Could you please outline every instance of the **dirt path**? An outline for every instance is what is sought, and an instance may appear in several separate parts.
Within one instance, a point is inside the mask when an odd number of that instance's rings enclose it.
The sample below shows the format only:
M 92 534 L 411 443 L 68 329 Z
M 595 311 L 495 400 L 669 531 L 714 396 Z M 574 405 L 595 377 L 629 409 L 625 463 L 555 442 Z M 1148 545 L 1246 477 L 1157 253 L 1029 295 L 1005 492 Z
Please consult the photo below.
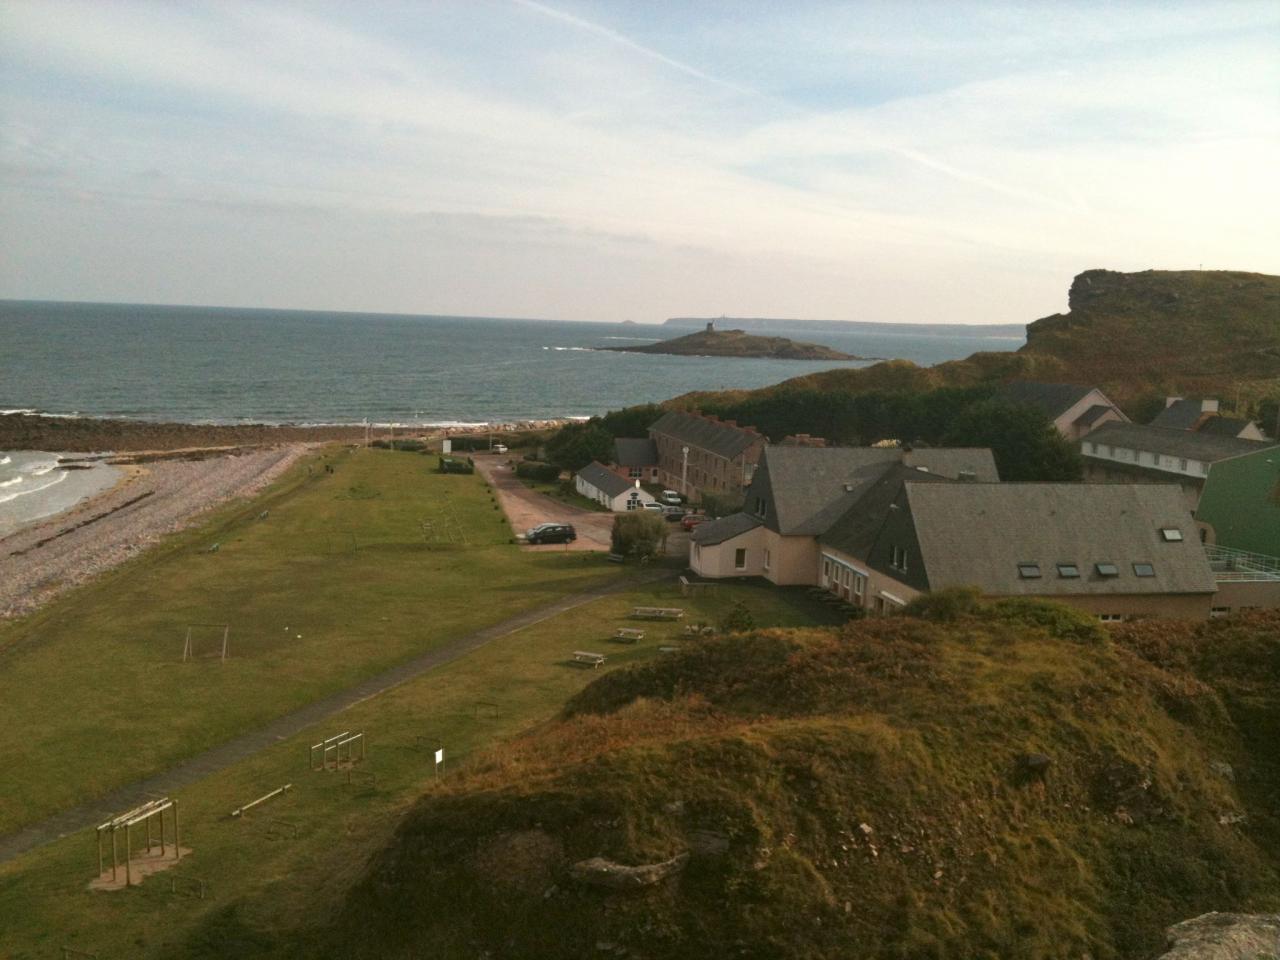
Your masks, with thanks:
M 475 455 L 474 459 L 477 469 L 496 493 L 504 512 L 516 533 L 521 534 L 532 527 L 545 522 L 570 523 L 576 528 L 577 540 L 571 544 L 524 545 L 522 549 L 534 551 L 559 550 L 610 550 L 613 514 L 593 511 L 562 503 L 527 487 L 516 477 L 505 456 Z
M 607 595 L 675 575 L 669 570 L 655 570 L 629 577 L 592 590 L 577 593 L 520 614 L 431 651 L 281 717 L 263 727 L 226 742 L 151 777 L 121 787 L 91 801 L 66 810 L 0 838 L 0 864 L 74 832 L 100 823 L 119 812 L 144 802 L 154 794 L 168 794 L 199 781 L 356 704 L 387 691 L 507 635 Z

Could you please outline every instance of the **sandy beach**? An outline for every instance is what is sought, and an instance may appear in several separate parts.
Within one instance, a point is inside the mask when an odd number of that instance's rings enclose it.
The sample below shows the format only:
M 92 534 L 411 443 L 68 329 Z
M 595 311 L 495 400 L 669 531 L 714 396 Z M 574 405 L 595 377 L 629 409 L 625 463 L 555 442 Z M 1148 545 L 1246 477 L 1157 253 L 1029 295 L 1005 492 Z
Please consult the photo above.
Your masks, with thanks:
M 24 616 L 60 592 L 100 574 L 174 532 L 187 527 L 209 509 L 232 498 L 250 496 L 271 482 L 310 448 L 308 444 L 294 443 L 189 459 L 167 459 L 121 467 L 125 474 L 114 487 L 64 512 L 0 538 L 0 617 Z

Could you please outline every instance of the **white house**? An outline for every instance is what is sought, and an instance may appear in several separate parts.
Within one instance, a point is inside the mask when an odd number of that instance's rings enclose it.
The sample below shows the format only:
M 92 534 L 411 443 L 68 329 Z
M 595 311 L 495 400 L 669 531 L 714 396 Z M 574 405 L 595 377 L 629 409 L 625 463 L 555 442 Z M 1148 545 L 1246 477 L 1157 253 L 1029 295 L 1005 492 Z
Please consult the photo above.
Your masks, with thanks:
M 639 486 L 639 480 L 634 481 L 622 478 L 605 466 L 593 461 L 578 472 L 575 478 L 575 486 L 578 493 L 606 507 L 613 512 L 624 512 L 642 509 L 645 502 L 654 502 L 653 496 Z

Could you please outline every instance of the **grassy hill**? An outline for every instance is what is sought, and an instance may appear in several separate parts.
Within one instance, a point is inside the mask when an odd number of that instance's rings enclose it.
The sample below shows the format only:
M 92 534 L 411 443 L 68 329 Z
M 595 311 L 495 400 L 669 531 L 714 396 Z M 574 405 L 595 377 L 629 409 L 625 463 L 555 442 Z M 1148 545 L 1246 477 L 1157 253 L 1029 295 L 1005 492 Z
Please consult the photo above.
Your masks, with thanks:
M 1280 763 L 1271 747 L 1280 731 L 1280 614 L 1194 624 L 1138 623 L 1109 634 L 1093 620 L 1056 607 L 1018 602 L 948 612 L 948 598 L 934 599 L 930 619 L 900 617 L 826 629 L 773 630 L 709 639 L 657 660 L 603 677 L 576 696 L 559 719 L 517 740 L 419 800 L 329 927 L 295 945 L 298 955 L 391 958 L 412 956 L 914 958 L 1137 958 L 1158 954 L 1163 926 L 1205 911 L 1274 909 L 1280 902 L 1280 824 L 1275 805 Z M 576 879 L 573 865 L 595 856 L 631 866 L 675 861 L 675 874 L 641 890 L 618 891 Z M 1041 780 L 1019 760 L 1042 753 L 1052 762 Z
M 863 369 L 827 371 L 794 379 L 764 391 L 800 387 L 849 392 L 898 391 L 913 392 L 1024 380 L 1097 384 L 1122 406 L 1135 410 L 1163 395 L 1213 395 L 1248 402 L 1280 394 L 1280 276 L 1226 271 L 1148 271 L 1130 274 L 1092 269 L 1075 277 L 1069 293 L 1069 312 L 1030 322 L 1026 344 L 1015 353 L 984 353 L 926 368 L 899 359 Z M 742 394 L 690 394 L 675 401 L 681 406 L 701 403 L 711 406 Z

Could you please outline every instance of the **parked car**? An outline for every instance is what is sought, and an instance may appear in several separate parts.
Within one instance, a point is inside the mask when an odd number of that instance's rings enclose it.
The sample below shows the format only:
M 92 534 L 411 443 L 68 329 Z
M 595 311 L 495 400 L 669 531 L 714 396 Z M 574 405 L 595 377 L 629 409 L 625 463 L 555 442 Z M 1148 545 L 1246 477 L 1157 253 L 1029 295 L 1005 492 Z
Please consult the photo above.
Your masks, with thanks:
M 686 512 L 683 506 L 676 505 L 664 504 L 661 508 L 664 519 L 671 522 L 676 522 L 681 520 Z
M 682 528 L 687 531 L 691 530 L 696 526 L 709 520 L 705 514 L 693 512 L 683 514 L 685 515 L 681 519 Z
M 499 454 L 504 454 L 508 452 L 508 448 L 505 444 L 497 443 L 492 446 L 492 451 Z
M 647 501 L 642 504 L 643 509 L 662 514 L 664 513 L 664 505 L 654 501 Z
M 543 523 L 527 531 L 525 537 L 526 541 L 531 544 L 558 543 L 568 543 L 576 540 L 576 530 L 572 525 L 556 523 Z
M 676 491 L 667 489 L 661 492 L 659 499 L 663 504 L 674 505 L 680 505 L 683 501 L 682 496 Z

